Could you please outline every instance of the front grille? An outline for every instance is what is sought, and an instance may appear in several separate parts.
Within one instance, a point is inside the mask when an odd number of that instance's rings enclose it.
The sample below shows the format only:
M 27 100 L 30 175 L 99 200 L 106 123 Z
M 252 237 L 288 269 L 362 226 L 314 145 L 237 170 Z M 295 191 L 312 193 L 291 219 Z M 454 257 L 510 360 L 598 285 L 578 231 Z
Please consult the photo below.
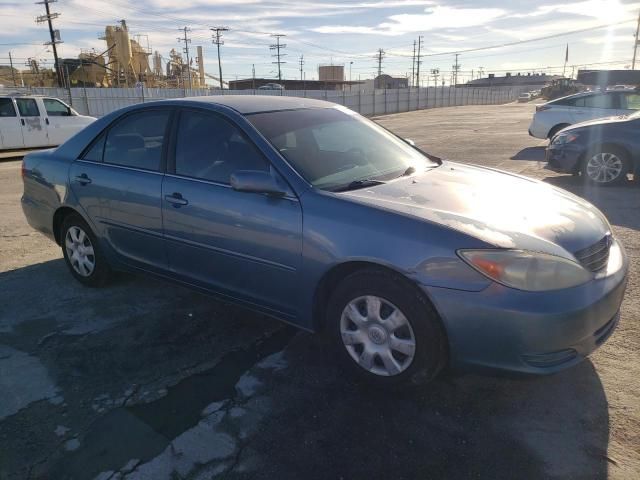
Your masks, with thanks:
M 574 254 L 577 260 L 587 269 L 593 272 L 597 272 L 605 268 L 608 262 L 611 242 L 611 235 L 607 235 L 594 244 L 584 249 L 578 251 Z

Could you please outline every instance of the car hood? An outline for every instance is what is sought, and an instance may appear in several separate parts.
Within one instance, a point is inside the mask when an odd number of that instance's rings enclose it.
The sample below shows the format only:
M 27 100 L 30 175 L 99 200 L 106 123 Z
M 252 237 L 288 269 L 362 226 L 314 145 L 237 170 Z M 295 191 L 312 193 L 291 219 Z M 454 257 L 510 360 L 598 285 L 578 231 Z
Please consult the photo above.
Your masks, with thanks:
M 606 124 L 619 123 L 629 121 L 627 116 L 617 116 L 605 117 L 573 124 L 563 129 L 564 132 L 579 129 L 584 127 L 588 127 L 596 125 L 602 125 Z
M 411 216 L 466 233 L 496 247 L 538 251 L 573 259 L 573 253 L 594 244 L 610 231 L 609 223 L 598 209 L 575 195 L 542 182 L 488 168 L 445 162 L 441 166 L 411 177 L 403 178 L 370 188 L 351 191 L 339 194 L 353 201 Z

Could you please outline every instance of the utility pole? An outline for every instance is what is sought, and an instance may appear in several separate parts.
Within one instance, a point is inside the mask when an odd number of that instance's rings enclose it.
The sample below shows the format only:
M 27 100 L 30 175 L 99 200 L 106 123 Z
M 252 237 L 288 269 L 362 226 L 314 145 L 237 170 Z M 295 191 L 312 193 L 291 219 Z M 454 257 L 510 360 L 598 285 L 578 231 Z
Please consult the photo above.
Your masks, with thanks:
M 59 30 L 54 30 L 53 27 L 52 21 L 61 15 L 58 13 L 51 13 L 49 5 L 57 1 L 58 0 L 44 0 L 35 4 L 45 4 L 46 15 L 36 17 L 36 23 L 42 23 L 47 21 L 50 35 L 50 42 L 46 42 L 45 45 L 51 45 L 52 47 L 54 59 L 54 68 L 56 72 L 56 76 L 59 88 L 63 86 L 62 74 L 60 69 L 56 44 L 62 43 Z
M 484 70 L 485 69 L 481 66 L 479 66 L 478 69 L 478 79 L 483 78 Z
M 304 61 L 303 55 L 301 55 L 299 60 L 300 72 L 300 80 L 303 80 L 303 66 L 305 62 Z
M 352 61 L 350 61 L 349 68 L 349 91 L 351 91 L 352 87 L 352 66 L 354 62 Z
M 411 76 L 412 82 L 415 82 L 415 71 L 416 51 L 416 41 L 414 40 L 413 44 L 413 48 L 412 67 L 412 72 Z
M 634 50 L 632 64 L 632 70 L 635 70 L 635 66 L 636 62 L 638 46 L 640 42 L 639 33 L 640 35 L 640 14 L 639 12 L 636 31 L 634 39 Z
M 459 55 L 457 52 L 455 55 L 455 64 L 452 66 L 453 70 L 453 74 L 452 78 L 454 86 L 456 86 L 458 82 L 458 73 L 461 67 L 461 66 L 458 61 Z
M 416 63 L 416 84 L 419 89 L 420 87 L 420 67 L 421 63 L 422 63 L 420 59 L 421 57 L 421 48 L 423 40 L 423 36 L 420 35 L 418 38 L 418 47 Z
M 437 88 L 438 84 L 438 78 L 440 71 L 439 69 L 431 69 L 431 75 L 433 76 L 434 80 L 434 84 Z
M 378 61 L 378 76 L 379 78 L 382 73 L 382 60 L 385 54 L 384 50 L 381 47 L 378 51 L 377 59 Z
M 286 54 L 281 53 L 280 50 L 286 48 L 286 44 L 280 44 L 280 38 L 287 35 L 281 34 L 272 34 L 271 36 L 276 38 L 276 43 L 271 45 L 270 44 L 270 49 L 275 51 L 276 53 L 271 56 L 276 57 L 276 61 L 272 62 L 272 64 L 276 64 L 278 69 L 278 80 L 280 81 L 282 80 L 281 69 L 281 65 L 287 62 L 281 60 L 281 57 L 286 56 Z
M 14 87 L 17 86 L 16 81 L 15 75 L 15 71 L 13 67 L 13 64 L 11 51 L 9 51 L 9 56 L 10 66 L 12 77 L 12 79 Z
M 191 72 L 189 52 L 189 44 L 192 40 L 188 38 L 187 33 L 191 31 L 187 26 L 177 30 L 183 31 L 184 35 L 184 38 L 178 38 L 178 42 L 184 42 L 185 46 L 183 50 L 186 55 L 186 61 L 188 77 L 189 90 L 193 89 L 192 88 Z
M 221 40 L 221 33 L 230 30 L 226 27 L 214 27 L 214 28 L 209 29 L 213 31 L 215 36 L 213 37 L 212 42 L 217 45 L 217 50 L 219 71 L 220 89 L 223 89 L 223 82 L 221 64 L 220 49 L 220 45 L 224 44 L 224 41 Z
M 255 90 L 255 64 L 252 64 L 252 90 Z

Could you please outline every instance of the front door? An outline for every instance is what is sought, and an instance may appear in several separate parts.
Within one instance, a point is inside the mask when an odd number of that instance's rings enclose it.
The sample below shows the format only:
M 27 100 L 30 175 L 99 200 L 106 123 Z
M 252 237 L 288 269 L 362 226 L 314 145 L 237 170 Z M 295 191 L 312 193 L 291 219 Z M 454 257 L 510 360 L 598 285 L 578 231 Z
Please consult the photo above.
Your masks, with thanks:
M 612 92 L 598 92 L 588 96 L 577 97 L 574 101 L 574 106 L 571 110 L 574 123 L 577 123 L 594 119 L 614 116 L 618 114 L 617 100 L 615 96 Z
M 7 149 L 24 148 L 24 143 L 21 122 L 17 114 L 12 98 L 4 97 L 6 98 L 0 98 L 0 149 Z
M 70 183 L 73 193 L 98 232 L 120 261 L 135 267 L 166 272 L 167 264 L 162 231 L 161 191 L 164 166 L 165 139 L 171 113 L 171 109 L 161 108 L 134 112 L 125 116 L 100 135 L 84 155 L 72 164 L 70 171 Z
M 16 98 L 15 100 L 17 105 L 23 134 L 24 144 L 25 147 L 45 147 L 50 145 L 48 135 L 48 131 L 45 117 L 39 109 L 35 98 Z
M 58 99 L 48 98 L 43 98 L 42 101 L 47 115 L 49 140 L 51 145 L 59 145 L 63 143 L 82 128 L 85 124 L 81 122 L 79 117 L 73 114 L 70 108 Z
M 255 193 L 238 192 L 231 188 L 229 178 L 232 172 L 239 170 L 267 170 L 277 175 L 257 147 L 233 124 L 221 116 L 207 111 L 185 109 L 180 115 L 176 136 L 174 173 L 165 175 L 162 188 L 164 227 L 170 268 L 183 279 L 244 301 L 254 302 L 280 313 L 294 315 L 298 269 L 300 265 L 302 241 L 301 237 L 302 223 L 301 207 L 293 193 L 281 198 Z

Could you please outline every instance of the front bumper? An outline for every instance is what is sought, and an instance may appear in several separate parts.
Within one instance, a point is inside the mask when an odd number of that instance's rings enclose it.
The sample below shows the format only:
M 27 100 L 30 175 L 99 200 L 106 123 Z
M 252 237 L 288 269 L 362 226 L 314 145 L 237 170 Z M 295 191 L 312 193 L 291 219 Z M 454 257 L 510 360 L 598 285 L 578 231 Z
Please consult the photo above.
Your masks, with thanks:
M 442 318 L 449 342 L 451 367 L 455 370 L 466 371 L 506 371 L 530 374 L 547 374 L 556 372 L 580 362 L 603 343 L 611 335 L 618 323 L 619 313 L 627 282 L 628 261 L 623 253 L 622 266 L 607 277 L 573 288 L 549 292 L 526 292 L 513 289 L 494 283 L 482 292 L 470 292 L 434 287 L 424 287 Z
M 547 147 L 545 154 L 545 160 L 547 163 L 547 167 L 551 170 L 563 173 L 574 173 L 578 171 L 580 167 L 580 161 L 585 149 L 579 145 L 554 145 L 552 144 Z

